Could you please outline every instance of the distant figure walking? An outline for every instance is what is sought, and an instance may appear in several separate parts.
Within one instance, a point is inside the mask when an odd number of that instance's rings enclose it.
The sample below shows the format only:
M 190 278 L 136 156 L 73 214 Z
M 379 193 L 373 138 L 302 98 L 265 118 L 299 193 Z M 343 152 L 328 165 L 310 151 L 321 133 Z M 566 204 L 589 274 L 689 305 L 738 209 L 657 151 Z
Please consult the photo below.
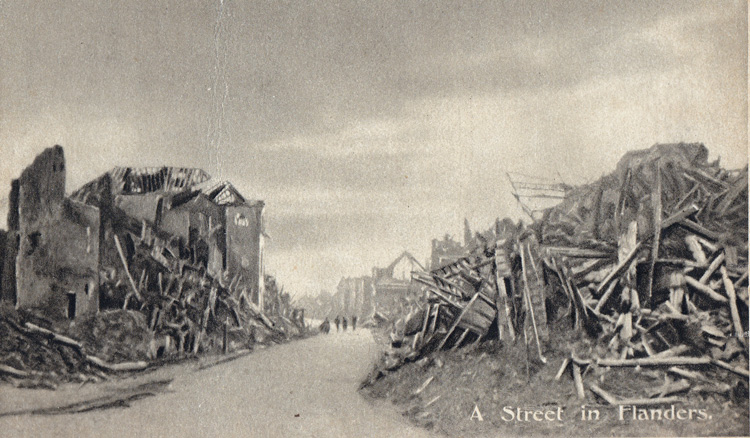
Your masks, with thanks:
M 348 322 L 346 317 L 343 317 L 342 319 L 342 323 L 343 331 L 346 331 L 347 329 Z
M 336 326 L 337 332 L 340 330 L 340 326 L 341 322 L 340 317 L 339 318 L 338 314 L 334 320 L 334 322 Z
M 356 330 L 357 321 L 357 317 L 358 316 L 354 315 L 352 317 L 352 329 L 355 330 Z
M 328 334 L 330 330 L 330 322 L 327 316 L 324 321 L 321 323 L 320 327 L 320 331 L 326 334 Z

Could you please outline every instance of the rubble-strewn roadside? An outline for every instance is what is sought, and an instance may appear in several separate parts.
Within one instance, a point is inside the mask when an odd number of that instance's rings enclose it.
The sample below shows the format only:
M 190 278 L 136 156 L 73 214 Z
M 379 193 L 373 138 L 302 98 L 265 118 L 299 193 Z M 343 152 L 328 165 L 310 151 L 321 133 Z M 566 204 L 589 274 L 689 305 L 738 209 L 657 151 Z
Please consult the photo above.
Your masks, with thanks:
M 484 386 L 498 391 L 497 402 L 535 405 L 573 403 L 647 407 L 706 404 L 716 407 L 714 413 L 743 411 L 739 418 L 747 431 L 748 355 L 747 333 L 748 307 L 748 169 L 729 171 L 707 161 L 708 151 L 702 144 L 659 145 L 624 155 L 614 172 L 593 183 L 568 190 L 564 200 L 531 225 L 490 230 L 470 255 L 426 273 L 414 273 L 413 281 L 424 285 L 425 299 L 395 326 L 391 348 L 365 384 L 371 393 L 393 397 L 401 379 L 413 374 L 428 377 L 424 367 L 443 356 L 454 357 L 470 344 L 478 351 L 494 343 L 501 345 L 479 355 L 467 352 L 465 371 L 482 374 L 482 361 L 492 361 L 499 370 L 509 367 L 526 377 L 522 379 L 486 373 Z M 475 390 L 462 393 L 440 369 L 434 371 L 434 380 L 444 381 L 441 398 L 454 407 L 482 397 Z M 424 414 L 444 426 L 460 416 Z M 544 391 L 554 386 L 554 397 Z M 464 416 L 466 422 L 471 414 L 471 405 Z M 429 405 L 441 406 L 437 398 Z
M 228 182 L 215 183 L 200 169 L 172 168 L 115 168 L 69 195 L 65 195 L 65 161 L 62 147 L 56 146 L 42 152 L 11 186 L 8 231 L 0 234 L 0 308 L 0 378 L 17 386 L 55 387 L 59 382 L 99 380 L 107 374 L 138 371 L 159 363 L 209 353 L 226 353 L 253 348 L 254 345 L 276 343 L 307 334 L 303 310 L 294 307 L 271 275 L 263 275 L 263 201 L 248 201 Z

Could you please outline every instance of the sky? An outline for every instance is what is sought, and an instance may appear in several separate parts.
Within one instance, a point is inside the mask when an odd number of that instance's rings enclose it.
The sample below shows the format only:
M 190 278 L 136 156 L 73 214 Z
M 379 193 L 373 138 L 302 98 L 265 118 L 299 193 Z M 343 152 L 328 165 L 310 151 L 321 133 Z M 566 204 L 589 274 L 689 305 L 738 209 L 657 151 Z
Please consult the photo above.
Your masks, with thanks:
M 247 197 L 266 201 L 267 269 L 293 296 L 334 289 L 341 277 L 367 275 L 374 266 L 385 266 L 406 249 L 423 262 L 429 257 L 430 241 L 447 233 L 461 239 L 465 217 L 476 231 L 489 228 L 496 218 L 524 216 L 511 194 L 507 171 L 548 178 L 571 184 L 583 184 L 611 171 L 624 152 L 663 142 L 700 142 L 727 168 L 740 168 L 748 162 L 747 63 L 747 3 L 742 0 L 710 1 L 399 1 L 156 1 L 152 0 L 51 2 L 0 0 L 0 215 L 6 216 L 10 181 L 45 148 L 60 143 L 65 149 L 68 193 L 115 166 L 171 165 L 203 168 L 215 178 L 230 181 Z

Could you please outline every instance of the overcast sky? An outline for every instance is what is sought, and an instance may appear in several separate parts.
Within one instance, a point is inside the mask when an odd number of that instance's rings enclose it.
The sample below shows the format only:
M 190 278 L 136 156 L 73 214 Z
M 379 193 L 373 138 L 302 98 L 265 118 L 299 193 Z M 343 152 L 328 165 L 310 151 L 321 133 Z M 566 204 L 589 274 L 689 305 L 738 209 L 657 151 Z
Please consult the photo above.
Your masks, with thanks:
M 510 171 L 561 178 L 568 183 L 584 183 L 612 170 L 622 153 L 661 142 L 700 141 L 730 169 L 747 164 L 747 3 L 743 1 L 490 1 L 486 2 L 272 1 L 159 1 L 149 0 L 46 2 L 4 0 L 0 2 L 0 170 L 0 214 L 6 215 L 8 183 L 43 149 L 58 143 L 66 148 L 69 193 L 115 165 L 168 165 L 202 167 L 215 177 L 233 182 L 246 197 L 266 200 L 269 270 L 295 295 L 334 288 L 341 277 L 367 274 L 373 266 L 385 266 L 406 248 L 423 261 L 429 256 L 430 239 L 449 233 L 460 238 L 465 216 L 476 229 L 487 229 L 496 217 L 520 217 L 505 174 Z

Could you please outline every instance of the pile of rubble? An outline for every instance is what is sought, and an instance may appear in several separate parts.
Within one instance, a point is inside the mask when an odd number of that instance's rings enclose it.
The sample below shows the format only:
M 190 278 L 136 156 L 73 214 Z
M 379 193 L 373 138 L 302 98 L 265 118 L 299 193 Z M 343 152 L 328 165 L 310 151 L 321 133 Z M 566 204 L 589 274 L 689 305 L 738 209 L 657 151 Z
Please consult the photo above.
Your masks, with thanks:
M 4 340 L 0 345 L 0 355 L 3 359 L 0 365 L 0 378 L 20 387 L 37 387 L 54 389 L 58 383 L 70 381 L 77 382 L 99 381 L 106 378 L 108 373 L 141 370 L 147 368 L 147 363 L 143 361 L 132 361 L 113 364 L 91 353 L 91 349 L 73 338 L 56 333 L 31 322 L 40 318 L 28 314 L 20 315 L 12 309 L 3 308 L 0 320 L 0 336 Z
M 708 152 L 702 144 L 659 145 L 624 155 L 614 172 L 589 185 L 569 189 L 564 200 L 528 227 L 513 228 L 511 232 L 497 233 L 497 240 L 476 249 L 473 254 L 426 274 L 414 272 L 413 281 L 424 285 L 425 295 L 421 307 L 402 318 L 391 335 L 393 348 L 385 355 L 373 378 L 432 352 L 497 339 L 507 344 L 519 341 L 536 349 L 533 360 L 548 364 L 546 352 L 567 350 L 555 379 L 561 379 L 569 371 L 575 392 L 580 399 L 586 398 L 585 381 L 592 392 L 609 404 L 643 405 L 673 403 L 681 400 L 672 394 L 747 392 L 748 364 L 748 169 L 729 171 L 707 161 Z M 626 367 L 640 374 L 663 376 L 664 385 L 643 393 L 613 394 L 605 376 L 612 367 Z M 567 327 L 577 335 L 569 345 L 549 345 L 551 328 Z
M 0 233 L 0 322 L 5 333 L 0 348 L 8 354 L 0 356 L 0 377 L 17 378 L 55 375 L 74 375 L 92 365 L 100 370 L 113 371 L 144 369 L 151 360 L 168 360 L 208 352 L 225 352 L 250 348 L 258 343 L 280 342 L 305 332 L 304 313 L 293 307 L 289 295 L 280 290 L 272 276 L 264 276 L 261 253 L 263 238 L 262 201 L 246 201 L 229 182 L 213 183 L 202 169 L 176 168 L 116 168 L 80 188 L 69 196 L 65 195 L 65 161 L 62 147 L 56 146 L 43 151 L 11 184 L 8 231 Z

